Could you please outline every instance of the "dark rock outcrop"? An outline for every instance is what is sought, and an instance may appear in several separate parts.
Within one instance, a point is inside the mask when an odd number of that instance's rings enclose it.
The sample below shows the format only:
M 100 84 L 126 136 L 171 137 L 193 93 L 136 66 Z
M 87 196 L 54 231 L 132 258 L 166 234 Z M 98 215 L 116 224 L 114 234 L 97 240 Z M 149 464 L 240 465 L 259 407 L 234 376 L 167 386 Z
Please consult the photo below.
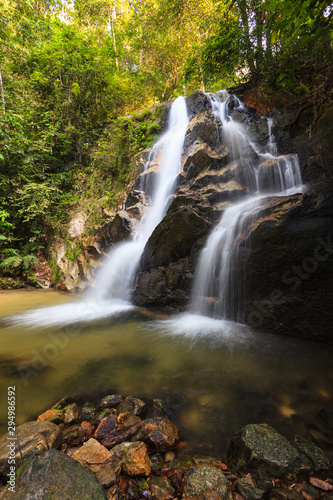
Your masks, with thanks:
M 283 436 L 270 426 L 263 424 L 249 424 L 233 437 L 228 452 L 228 464 L 231 469 L 238 472 L 249 471 L 262 478 L 267 478 L 271 477 L 275 478 L 284 477 L 297 474 L 307 474 L 317 472 L 323 468 L 329 470 L 329 462 L 323 454 L 321 450 L 312 443 L 307 443 L 304 447 L 294 446 Z M 319 453 L 321 457 L 320 463 L 315 463 Z
M 243 309 L 245 313 L 243 320 L 252 326 L 270 329 L 283 334 L 290 334 L 328 342 L 332 341 L 331 329 L 332 317 L 331 298 L 333 294 L 333 208 L 332 201 L 333 183 L 328 183 L 318 188 L 303 194 L 286 197 L 268 199 L 249 236 L 251 252 L 247 254 L 244 265 L 248 271 L 246 277 L 246 302 Z
M 333 238 L 332 167 L 333 163 L 331 141 L 333 134 L 332 108 L 328 108 L 312 129 L 311 137 L 302 125 L 296 109 L 291 107 L 269 113 L 274 122 L 272 130 L 280 153 L 298 153 L 303 179 L 308 183 L 303 193 L 282 197 L 269 197 L 269 180 L 273 170 L 280 168 L 279 159 L 266 159 L 259 171 L 260 187 L 267 195 L 257 221 L 253 224 L 241 245 L 244 250 L 241 274 L 245 284 L 245 292 L 238 307 L 241 312 L 237 319 L 254 327 L 259 327 L 285 334 L 332 342 L 331 326 L 332 318 L 331 298 L 333 294 Z M 134 302 L 139 305 L 182 307 L 188 303 L 198 257 L 212 228 L 216 225 L 223 211 L 253 190 L 254 182 L 253 172 L 246 168 L 246 159 L 230 163 L 228 149 L 219 142 L 221 131 L 205 99 L 199 92 L 193 96 L 197 113 L 191 120 L 186 137 L 183 159 L 184 170 L 179 182 L 179 188 L 163 220 L 154 231 L 144 251 L 134 293 Z M 261 150 L 265 150 L 268 139 L 267 118 L 257 116 L 253 110 L 235 109 L 232 113 L 233 118 L 242 122 Z

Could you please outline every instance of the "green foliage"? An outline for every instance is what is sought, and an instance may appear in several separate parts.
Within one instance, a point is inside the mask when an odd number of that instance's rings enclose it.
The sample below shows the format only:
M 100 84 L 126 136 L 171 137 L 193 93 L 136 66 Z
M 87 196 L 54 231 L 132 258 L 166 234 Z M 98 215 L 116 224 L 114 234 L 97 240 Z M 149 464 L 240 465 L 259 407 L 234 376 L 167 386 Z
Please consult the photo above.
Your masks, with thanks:
M 66 255 L 68 259 L 74 262 L 77 258 L 82 252 L 82 248 L 74 243 L 69 241 L 68 243 L 67 241 Z
M 319 99 L 331 98 L 332 67 L 332 8 L 323 0 L 264 0 L 129 0 L 77 0 L 73 2 L 60 2 L 51 0 L 2 0 L 0 19 L 0 71 L 3 84 L 0 95 L 0 257 L 6 264 L 1 267 L 3 272 L 26 273 L 24 258 L 36 254 L 56 234 L 65 235 L 70 212 L 78 205 L 87 212 L 90 224 L 102 221 L 104 208 L 117 208 L 124 191 L 133 176 L 133 157 L 155 141 L 164 128 L 163 115 L 164 107 L 154 106 L 169 98 L 206 88 L 211 91 L 249 79 L 261 93 L 273 91 Z
M 22 276 L 28 278 L 31 274 L 32 268 L 38 264 L 38 260 L 35 255 L 31 254 L 20 255 L 16 253 L 16 254 L 6 258 L 0 263 L 0 268 L 6 272 L 10 271 L 14 276 Z
M 0 288 L 3 289 L 18 289 L 23 287 L 22 282 L 18 280 L 7 278 L 8 279 L 2 278 L 0 278 Z

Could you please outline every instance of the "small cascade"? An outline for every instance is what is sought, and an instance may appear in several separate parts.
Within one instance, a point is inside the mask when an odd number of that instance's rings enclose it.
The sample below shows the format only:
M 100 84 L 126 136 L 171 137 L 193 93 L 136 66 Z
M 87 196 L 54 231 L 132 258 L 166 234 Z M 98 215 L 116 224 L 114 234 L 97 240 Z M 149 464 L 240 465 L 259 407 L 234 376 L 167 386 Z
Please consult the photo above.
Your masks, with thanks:
M 268 152 L 273 156 L 277 156 L 278 153 L 274 135 L 272 135 L 273 118 L 268 118 L 267 121 L 269 138 L 268 143 Z
M 160 158 L 159 171 L 154 182 L 154 189 L 151 195 L 151 205 L 138 225 L 133 240 L 118 245 L 111 250 L 105 264 L 97 273 L 95 281 L 95 288 L 89 292 L 91 298 L 102 300 L 115 300 L 126 301 L 130 300 L 132 284 L 144 248 L 150 236 L 155 228 L 163 218 L 167 210 L 177 177 L 181 171 L 181 154 L 188 122 L 188 118 L 185 99 L 179 96 L 171 107 L 168 130 L 155 145 L 148 159 L 147 165 L 158 154 Z M 142 188 L 145 185 L 142 179 Z M 150 175 L 146 173 L 145 178 Z
M 210 235 L 202 252 L 197 266 L 191 300 L 191 313 L 236 321 L 242 317 L 241 305 L 244 301 L 246 289 L 245 282 L 246 271 L 244 261 L 245 254 L 250 251 L 248 247 L 248 235 L 251 229 L 251 225 L 255 222 L 262 207 L 263 201 L 268 196 L 284 196 L 303 191 L 299 164 L 297 155 L 277 156 L 275 140 L 271 133 L 272 127 L 272 121 L 268 121 L 268 143 L 266 148 L 268 152 L 262 153 L 257 145 L 251 141 L 244 126 L 233 120 L 231 112 L 235 109 L 245 109 L 244 105 L 236 98 L 223 91 L 217 96 L 211 96 L 212 110 L 222 123 L 222 140 L 230 152 L 230 162 L 237 162 L 239 174 L 249 195 L 246 199 L 227 208 L 223 213 L 220 221 Z

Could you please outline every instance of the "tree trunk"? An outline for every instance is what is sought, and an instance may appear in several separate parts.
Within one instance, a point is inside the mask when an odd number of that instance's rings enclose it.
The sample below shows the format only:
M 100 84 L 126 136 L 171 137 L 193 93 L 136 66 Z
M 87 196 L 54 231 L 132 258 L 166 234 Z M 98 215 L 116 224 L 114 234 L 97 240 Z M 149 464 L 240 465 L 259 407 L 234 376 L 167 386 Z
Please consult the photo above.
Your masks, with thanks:
M 1 69 L 0 70 L 0 87 L 2 106 L 2 110 L 4 115 L 6 114 L 5 101 L 3 83 Z M 5 136 L 4 140 L 5 150 L 6 161 L 5 162 L 7 170 L 9 176 L 10 178 L 9 161 L 9 156 L 7 148 L 7 139 Z M 8 124 L 5 125 L 5 129 L 7 132 L 8 128 Z
M 116 15 L 115 10 L 114 8 L 110 19 L 110 26 L 112 34 L 114 51 L 115 51 L 115 61 L 117 69 L 119 68 L 119 64 L 117 56 L 117 50 L 115 33 L 114 20 L 116 19 Z
M 3 85 L 1 69 L 0 70 L 0 89 L 1 93 L 2 107 L 3 114 L 7 113 L 6 112 L 5 107 L 5 105 L 4 90 Z
M 242 0 L 237 0 L 237 4 L 239 8 L 241 18 L 244 30 L 245 41 L 247 57 L 247 61 L 249 66 L 250 71 L 252 75 L 255 73 L 254 54 L 251 40 L 250 35 L 248 15 L 246 7 L 246 1 Z
M 204 76 L 201 64 L 199 62 L 199 68 L 201 80 L 200 90 L 203 92 L 205 92 Z

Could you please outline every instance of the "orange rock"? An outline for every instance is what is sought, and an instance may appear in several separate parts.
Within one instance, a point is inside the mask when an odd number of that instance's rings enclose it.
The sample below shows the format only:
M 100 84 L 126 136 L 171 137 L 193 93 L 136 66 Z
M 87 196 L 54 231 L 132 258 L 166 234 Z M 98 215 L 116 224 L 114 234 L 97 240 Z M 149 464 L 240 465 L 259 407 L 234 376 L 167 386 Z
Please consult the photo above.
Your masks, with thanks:
M 49 421 L 55 423 L 61 423 L 63 420 L 63 415 L 61 410 L 54 409 L 50 409 L 45 412 L 38 417 L 37 421 Z
M 130 416 L 130 412 L 125 412 L 127 413 L 120 413 L 118 416 L 118 422 L 120 423 L 124 423 L 126 419 Z
M 131 475 L 149 475 L 151 471 L 147 449 L 146 445 L 142 442 L 138 441 L 130 445 L 125 451 L 123 459 L 123 469 L 126 474 Z
M 103 463 L 110 457 L 110 453 L 104 446 L 99 443 L 96 439 L 90 438 L 87 442 L 72 455 L 72 459 L 73 458 L 77 460 L 84 464 L 94 464 Z

